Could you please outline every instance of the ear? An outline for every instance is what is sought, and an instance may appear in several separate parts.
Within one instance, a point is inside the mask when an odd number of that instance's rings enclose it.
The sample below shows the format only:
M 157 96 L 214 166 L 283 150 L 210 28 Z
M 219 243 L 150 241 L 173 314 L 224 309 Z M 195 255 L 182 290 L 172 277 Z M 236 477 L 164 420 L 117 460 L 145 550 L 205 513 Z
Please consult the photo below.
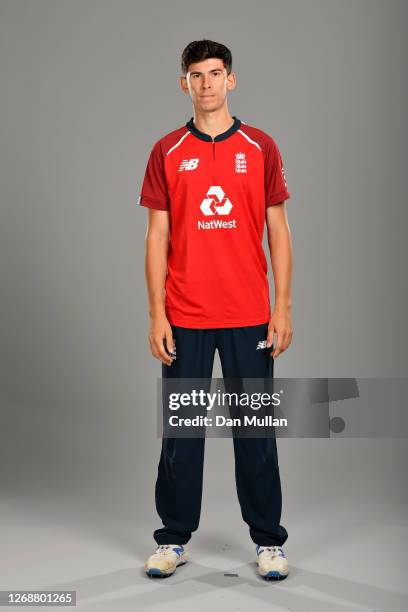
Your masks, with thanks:
M 187 83 L 187 78 L 184 76 L 180 76 L 179 79 L 180 88 L 184 93 L 189 94 L 189 91 Z
M 236 85 L 236 74 L 235 72 L 231 72 L 228 76 L 227 74 L 227 88 L 228 90 L 232 90 L 235 89 Z

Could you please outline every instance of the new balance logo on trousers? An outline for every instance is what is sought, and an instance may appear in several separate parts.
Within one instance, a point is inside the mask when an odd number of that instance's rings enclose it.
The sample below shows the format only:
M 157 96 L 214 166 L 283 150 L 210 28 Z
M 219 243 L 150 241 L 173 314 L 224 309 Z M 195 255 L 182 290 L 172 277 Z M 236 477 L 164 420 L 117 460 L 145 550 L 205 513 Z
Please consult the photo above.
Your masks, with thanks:
M 256 349 L 258 350 L 263 349 L 267 347 L 267 340 L 262 340 L 258 342 Z

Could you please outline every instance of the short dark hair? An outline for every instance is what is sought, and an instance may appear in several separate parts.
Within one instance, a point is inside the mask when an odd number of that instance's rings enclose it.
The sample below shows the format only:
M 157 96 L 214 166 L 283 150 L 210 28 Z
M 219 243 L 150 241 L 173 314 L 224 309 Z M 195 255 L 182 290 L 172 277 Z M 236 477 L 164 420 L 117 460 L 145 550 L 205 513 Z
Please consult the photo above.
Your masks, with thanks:
M 182 53 L 181 62 L 181 66 L 183 74 L 187 73 L 190 64 L 202 61 L 206 59 L 215 58 L 221 59 L 223 62 L 228 74 L 232 71 L 232 55 L 229 49 L 224 45 L 220 43 L 205 39 L 191 42 L 185 47 Z

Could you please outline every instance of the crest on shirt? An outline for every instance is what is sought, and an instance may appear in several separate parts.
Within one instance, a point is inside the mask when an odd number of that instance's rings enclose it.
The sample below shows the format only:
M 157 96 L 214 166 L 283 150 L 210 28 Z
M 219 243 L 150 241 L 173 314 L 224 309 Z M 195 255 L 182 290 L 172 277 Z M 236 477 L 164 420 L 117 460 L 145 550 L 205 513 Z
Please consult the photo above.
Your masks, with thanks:
M 236 173 L 246 173 L 247 171 L 247 163 L 245 153 L 241 152 L 237 152 L 235 155 L 235 169 Z

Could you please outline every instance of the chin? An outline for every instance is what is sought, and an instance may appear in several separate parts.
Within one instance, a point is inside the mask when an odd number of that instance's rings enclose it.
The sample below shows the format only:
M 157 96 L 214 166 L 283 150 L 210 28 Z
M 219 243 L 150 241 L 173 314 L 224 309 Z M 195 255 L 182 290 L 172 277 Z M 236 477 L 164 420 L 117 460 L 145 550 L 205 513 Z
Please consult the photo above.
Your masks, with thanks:
M 201 107 L 207 110 L 210 108 L 214 110 L 218 108 L 218 104 L 217 102 L 213 100 L 210 100 L 206 102 L 205 101 L 201 101 Z

